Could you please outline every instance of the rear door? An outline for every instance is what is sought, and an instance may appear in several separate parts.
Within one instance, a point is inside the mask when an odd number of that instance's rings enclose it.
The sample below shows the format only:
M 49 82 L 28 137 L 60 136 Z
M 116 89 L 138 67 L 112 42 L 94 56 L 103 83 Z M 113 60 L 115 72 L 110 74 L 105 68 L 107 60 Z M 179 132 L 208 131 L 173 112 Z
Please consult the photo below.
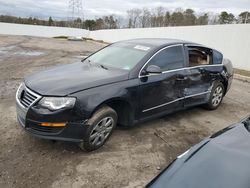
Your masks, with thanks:
M 186 46 L 187 57 L 188 61 L 188 84 L 184 91 L 185 99 L 184 106 L 191 106 L 201 104 L 206 102 L 209 98 L 212 85 L 214 78 L 213 80 L 213 75 L 212 54 L 213 54 L 211 49 L 199 46 Z
M 141 119 L 162 113 L 175 110 L 183 107 L 184 94 L 183 94 L 185 82 L 188 81 L 184 78 L 186 78 L 185 61 L 184 49 L 182 44 L 177 45 L 166 47 L 156 53 L 149 61 L 144 67 L 141 72 L 151 65 L 156 65 L 161 68 L 162 73 L 158 74 L 146 75 L 140 75 L 139 79 L 140 83 L 140 99 Z

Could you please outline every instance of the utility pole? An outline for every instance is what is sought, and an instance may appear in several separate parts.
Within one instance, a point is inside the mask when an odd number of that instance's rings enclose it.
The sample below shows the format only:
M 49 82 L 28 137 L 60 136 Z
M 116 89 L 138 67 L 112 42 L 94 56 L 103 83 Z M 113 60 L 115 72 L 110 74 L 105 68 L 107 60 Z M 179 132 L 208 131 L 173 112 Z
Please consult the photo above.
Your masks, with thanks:
M 83 11 L 82 0 L 69 0 L 68 5 L 68 13 L 69 13 L 68 17 L 68 21 L 72 22 L 74 25 L 74 21 L 79 18 L 83 21 L 84 17 L 83 16 Z M 81 23 L 80 25 L 77 26 L 80 27 L 81 27 Z

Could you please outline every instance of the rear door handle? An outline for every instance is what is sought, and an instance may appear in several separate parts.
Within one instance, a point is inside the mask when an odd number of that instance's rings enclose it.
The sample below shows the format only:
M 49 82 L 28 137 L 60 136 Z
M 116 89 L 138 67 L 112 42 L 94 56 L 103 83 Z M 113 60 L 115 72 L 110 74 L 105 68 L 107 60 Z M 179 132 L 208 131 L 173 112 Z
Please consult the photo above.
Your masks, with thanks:
M 206 72 L 207 71 L 203 68 L 200 68 L 198 69 L 201 74 L 202 72 L 202 74 Z

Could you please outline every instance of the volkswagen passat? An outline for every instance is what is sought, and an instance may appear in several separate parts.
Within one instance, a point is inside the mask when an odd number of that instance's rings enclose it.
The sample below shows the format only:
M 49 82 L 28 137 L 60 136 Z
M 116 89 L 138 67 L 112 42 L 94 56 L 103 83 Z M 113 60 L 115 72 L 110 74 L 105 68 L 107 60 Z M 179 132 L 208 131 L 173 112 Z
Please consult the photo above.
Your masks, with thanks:
M 165 39 L 135 39 L 112 44 L 94 53 L 80 62 L 57 67 L 28 76 L 17 90 L 16 99 L 18 121 L 27 132 L 41 138 L 76 142 L 88 151 L 96 149 L 103 145 L 110 135 L 117 124 L 131 126 L 139 122 L 193 106 L 202 104 L 212 110 L 217 108 L 230 87 L 232 81 L 233 71 L 231 62 L 218 51 L 199 44 L 179 40 Z

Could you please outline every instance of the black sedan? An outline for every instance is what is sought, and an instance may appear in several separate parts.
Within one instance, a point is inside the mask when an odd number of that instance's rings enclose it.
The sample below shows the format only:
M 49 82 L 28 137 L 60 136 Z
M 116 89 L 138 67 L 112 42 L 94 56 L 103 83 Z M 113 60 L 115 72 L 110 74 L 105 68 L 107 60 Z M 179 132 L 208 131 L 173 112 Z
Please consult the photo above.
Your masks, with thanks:
M 233 75 L 233 69 L 230 60 L 223 58 L 222 54 L 216 50 L 194 43 L 179 40 L 165 39 L 135 39 L 111 44 L 79 62 L 61 66 L 34 74 L 25 78 L 16 93 L 17 117 L 19 122 L 26 131 L 40 138 L 77 142 L 83 148 L 90 151 L 98 148 L 104 144 L 111 134 L 117 123 L 124 126 L 132 126 L 140 122 L 193 106 L 202 104 L 207 108 L 212 110 L 217 108 L 230 87 Z
M 153 180 L 145 187 L 152 188 L 250 188 L 250 169 L 249 165 L 250 157 L 250 117 L 238 123 L 230 126 L 218 132 L 194 146 L 189 150 L 185 152 L 175 160 Z

